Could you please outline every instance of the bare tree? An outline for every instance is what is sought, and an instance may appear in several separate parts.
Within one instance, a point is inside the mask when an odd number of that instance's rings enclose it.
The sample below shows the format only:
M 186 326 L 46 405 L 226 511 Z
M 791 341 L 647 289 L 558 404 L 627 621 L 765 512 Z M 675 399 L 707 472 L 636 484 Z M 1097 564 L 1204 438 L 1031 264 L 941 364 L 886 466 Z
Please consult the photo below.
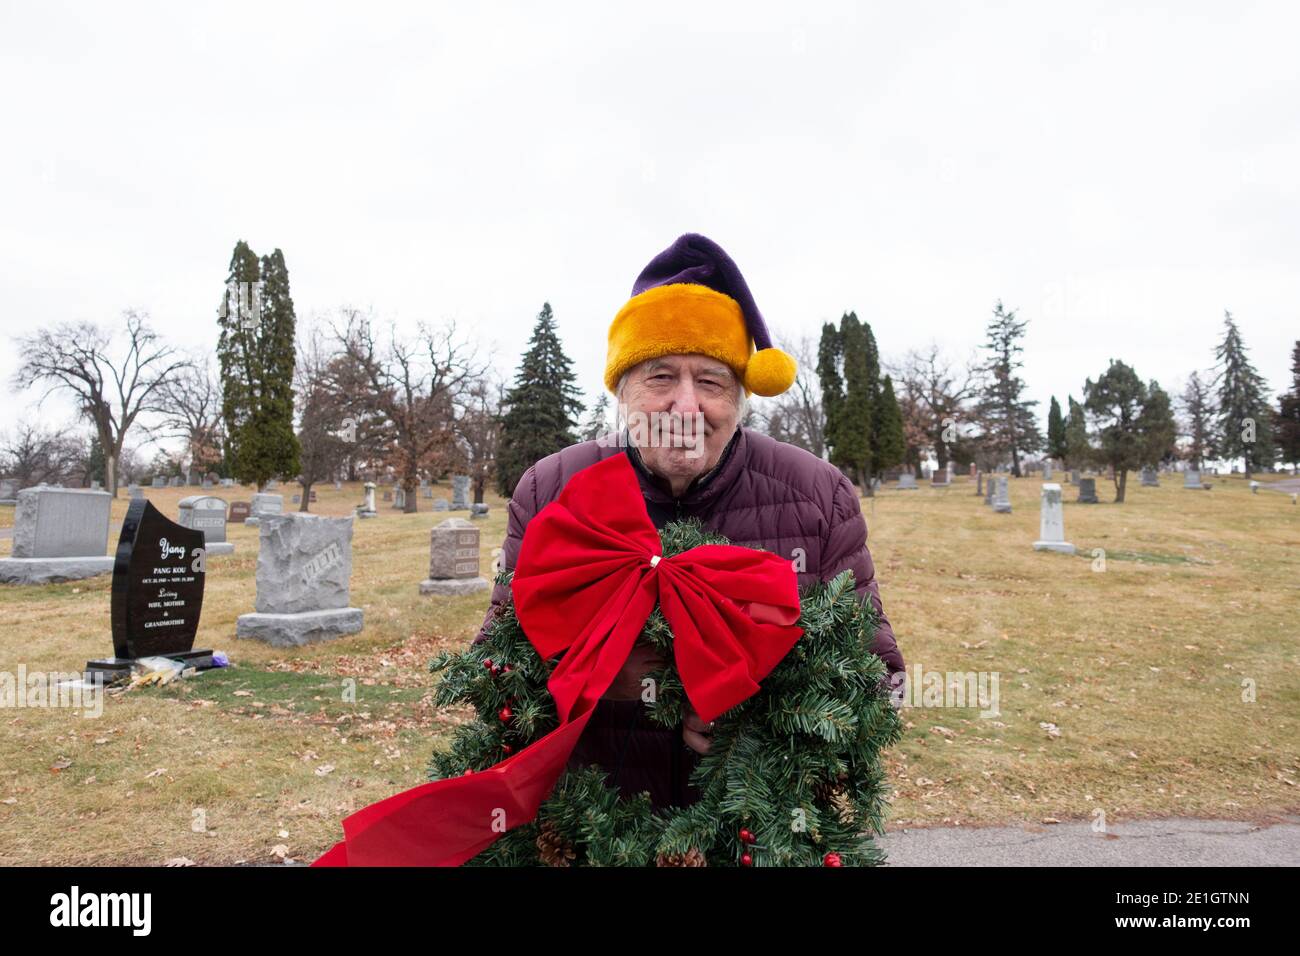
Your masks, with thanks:
M 760 428 L 773 438 L 801 447 L 821 458 L 826 457 L 824 430 L 825 422 L 819 378 L 817 374 L 818 342 L 805 333 L 797 341 L 783 338 L 778 341 L 779 347 L 795 358 L 798 369 L 794 385 L 779 396 L 763 400 L 755 410 L 753 419 Z
M 109 354 L 115 336 L 91 322 L 63 323 L 19 340 L 18 346 L 24 360 L 14 377 L 14 388 L 22 390 L 42 382 L 50 385 L 41 400 L 58 391 L 70 392 L 78 403 L 80 413 L 92 423 L 105 455 L 105 485 L 110 494 L 117 495 L 116 465 L 130 429 L 142 414 L 165 414 L 168 410 L 164 393 L 165 385 L 191 364 L 173 348 L 162 344 L 149 326 L 147 316 L 134 310 L 125 312 L 126 345 L 116 356 Z
M 206 473 L 216 468 L 224 459 L 223 442 L 222 394 L 220 382 L 213 373 L 209 357 L 205 356 L 181 369 L 160 387 L 163 410 L 160 420 L 147 429 L 151 439 L 179 439 L 184 441 L 191 465 Z
M 456 423 L 456 432 L 463 450 L 463 463 L 472 485 L 475 503 L 482 503 L 486 487 L 494 478 L 497 451 L 501 428 L 501 410 L 506 392 L 506 385 L 494 375 L 477 379 L 466 388 Z
M 348 366 L 362 392 L 354 396 L 360 405 L 378 408 L 391 430 L 386 457 L 405 493 L 405 512 L 416 512 L 418 484 L 422 469 L 439 474 L 460 456 L 455 429 L 456 406 L 464 390 L 485 373 L 471 347 L 457 340 L 455 325 L 435 329 L 421 322 L 414 341 L 399 340 L 395 327 L 390 324 L 382 343 L 376 335 L 371 317 L 356 310 L 345 310 L 342 327 L 335 327 L 334 334 L 349 361 Z
M 921 450 L 933 450 L 939 467 L 945 468 L 963 438 L 974 424 L 968 404 L 979 394 L 979 375 L 971 360 L 958 364 L 944 356 L 938 344 L 932 342 L 926 349 L 909 351 L 901 362 L 888 366 L 898 386 L 900 404 L 904 409 L 905 432 L 908 436 L 909 462 L 918 462 Z M 919 433 L 924 436 L 921 448 L 913 447 Z
M 295 391 L 299 421 L 298 434 L 301 449 L 299 483 L 302 489 L 299 511 L 308 512 L 313 485 L 335 476 L 343 465 L 356 432 L 354 420 L 349 419 L 347 397 L 336 387 L 341 357 L 331 351 L 320 326 L 314 325 L 301 334 L 296 348 Z
M 19 422 L 13 435 L 0 442 L 0 473 L 16 480 L 20 488 L 33 486 L 42 483 L 63 483 L 71 480 L 81 467 L 85 451 L 82 441 L 63 430 L 46 430 L 31 422 Z

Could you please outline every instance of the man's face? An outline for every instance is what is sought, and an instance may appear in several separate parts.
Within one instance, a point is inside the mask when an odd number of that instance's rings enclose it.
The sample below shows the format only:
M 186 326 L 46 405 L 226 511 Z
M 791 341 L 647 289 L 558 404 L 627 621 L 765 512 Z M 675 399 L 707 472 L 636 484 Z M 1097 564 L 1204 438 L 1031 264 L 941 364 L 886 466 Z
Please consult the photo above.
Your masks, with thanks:
M 620 397 L 625 406 L 631 442 L 637 446 L 647 467 L 670 482 L 675 496 L 681 494 L 693 479 L 715 466 L 736 428 L 740 411 L 737 379 L 729 367 L 715 359 L 700 354 L 679 354 L 648 360 L 630 371 Z

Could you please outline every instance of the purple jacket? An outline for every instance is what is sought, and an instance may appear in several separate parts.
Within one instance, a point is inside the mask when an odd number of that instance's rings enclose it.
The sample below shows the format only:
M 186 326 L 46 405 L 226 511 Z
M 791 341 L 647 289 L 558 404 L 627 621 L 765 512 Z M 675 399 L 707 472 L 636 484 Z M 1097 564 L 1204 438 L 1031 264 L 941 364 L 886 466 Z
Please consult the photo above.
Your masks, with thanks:
M 836 467 L 797 447 L 740 426 L 713 470 L 695 480 L 681 497 L 674 499 L 664 482 L 647 470 L 634 447 L 620 446 L 613 434 L 573 445 L 538 461 L 521 477 L 509 505 L 508 528 L 501 555 L 501 567 L 513 570 L 525 528 L 533 515 L 554 499 L 574 473 L 612 455 L 628 453 L 636 469 L 651 520 L 658 527 L 682 517 L 693 517 L 738 545 L 757 546 L 795 561 L 799 586 L 830 579 L 847 568 L 854 572 L 859 599 L 871 601 L 880 618 L 872 650 L 883 659 L 891 675 L 904 669 L 904 662 L 881 604 L 872 559 L 867 547 L 867 530 L 855 487 Z M 570 761 L 571 768 L 594 762 L 606 770 L 623 793 L 648 791 L 656 808 L 690 804 L 699 795 L 685 783 L 699 756 L 682 741 L 680 728 L 667 731 L 648 722 L 641 701 L 601 700 Z M 483 628 L 474 642 L 481 641 L 495 610 L 509 598 L 509 589 L 497 584 Z

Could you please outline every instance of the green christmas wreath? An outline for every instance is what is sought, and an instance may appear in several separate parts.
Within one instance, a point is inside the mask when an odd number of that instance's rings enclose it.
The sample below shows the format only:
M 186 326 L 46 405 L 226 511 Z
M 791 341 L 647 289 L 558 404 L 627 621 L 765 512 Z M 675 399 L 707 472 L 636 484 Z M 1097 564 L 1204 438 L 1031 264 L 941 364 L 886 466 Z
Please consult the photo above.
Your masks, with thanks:
M 901 737 L 902 722 L 890 698 L 885 665 L 870 649 L 876 625 L 874 609 L 856 599 L 853 574 L 847 570 L 832 580 L 802 589 L 799 624 L 805 632 L 753 696 L 717 719 L 710 749 L 690 777 L 702 796 L 692 806 L 654 811 L 647 794 L 623 797 L 598 767 L 564 771 L 534 820 L 511 830 L 466 864 L 484 866 L 824 866 L 879 865 L 885 857 L 873 838 L 882 832 L 887 790 L 881 752 Z M 482 642 L 461 653 L 442 653 L 429 666 L 442 675 L 434 696 L 438 706 L 472 705 L 478 717 L 455 731 L 448 749 L 435 752 L 429 767 L 429 779 L 438 780 L 488 768 L 558 727 L 558 716 L 546 682 L 558 659 L 542 660 L 520 627 L 511 602 L 492 621 Z M 673 635 L 657 607 L 647 622 L 642 635 L 669 663 L 653 677 L 657 693 L 647 707 L 650 720 L 666 728 L 680 727 L 688 703 L 672 661 Z M 692 519 L 667 525 L 659 532 L 665 557 L 702 545 L 730 543 Z M 509 585 L 511 575 L 504 572 L 497 580 Z

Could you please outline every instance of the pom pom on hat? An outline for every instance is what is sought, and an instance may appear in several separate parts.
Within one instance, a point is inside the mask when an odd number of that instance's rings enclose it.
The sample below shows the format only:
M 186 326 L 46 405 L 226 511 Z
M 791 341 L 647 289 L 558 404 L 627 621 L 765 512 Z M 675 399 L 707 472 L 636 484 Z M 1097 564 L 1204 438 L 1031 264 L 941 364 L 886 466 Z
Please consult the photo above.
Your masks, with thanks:
M 759 350 L 750 355 L 744 375 L 744 384 L 749 391 L 764 397 L 770 397 L 783 393 L 794 383 L 797 372 L 797 364 L 794 358 L 780 348 L 772 347 Z

